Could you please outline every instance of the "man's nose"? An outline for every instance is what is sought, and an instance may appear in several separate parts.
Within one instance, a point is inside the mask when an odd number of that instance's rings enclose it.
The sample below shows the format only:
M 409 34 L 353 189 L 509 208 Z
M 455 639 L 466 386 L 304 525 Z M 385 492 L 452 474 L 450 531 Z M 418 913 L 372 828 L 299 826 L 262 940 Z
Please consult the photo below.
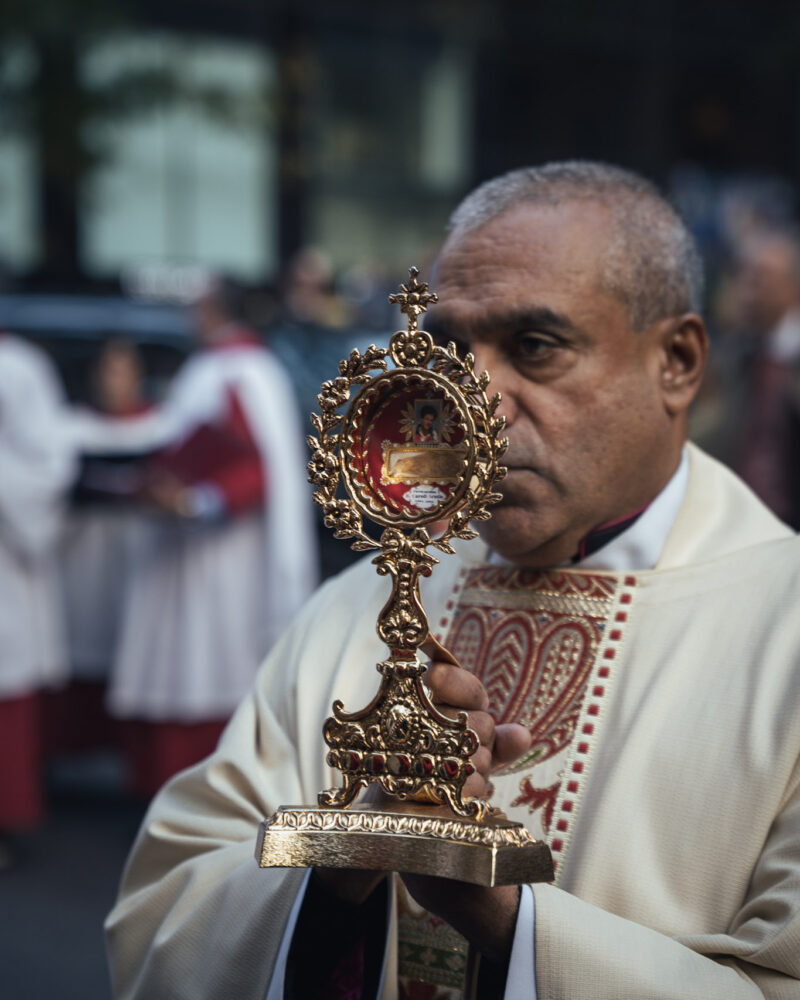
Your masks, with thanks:
M 502 356 L 499 351 L 488 345 L 474 344 L 469 347 L 475 358 L 474 370 L 478 376 L 485 370 L 489 373 L 490 381 L 486 391 L 490 399 L 498 392 L 501 396 L 501 401 L 497 411 L 497 415 L 506 417 L 506 427 L 512 426 L 517 415 L 516 384 L 520 377 L 510 364 Z

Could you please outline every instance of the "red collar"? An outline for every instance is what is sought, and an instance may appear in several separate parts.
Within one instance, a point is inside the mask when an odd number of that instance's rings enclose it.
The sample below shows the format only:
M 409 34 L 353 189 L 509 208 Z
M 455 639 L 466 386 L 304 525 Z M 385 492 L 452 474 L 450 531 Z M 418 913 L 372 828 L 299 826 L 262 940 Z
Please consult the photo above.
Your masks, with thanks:
M 639 518 L 650 505 L 649 502 L 633 513 L 598 526 L 586 534 L 579 544 L 578 553 L 573 558 L 573 562 L 580 562 L 607 544 L 621 534 Z

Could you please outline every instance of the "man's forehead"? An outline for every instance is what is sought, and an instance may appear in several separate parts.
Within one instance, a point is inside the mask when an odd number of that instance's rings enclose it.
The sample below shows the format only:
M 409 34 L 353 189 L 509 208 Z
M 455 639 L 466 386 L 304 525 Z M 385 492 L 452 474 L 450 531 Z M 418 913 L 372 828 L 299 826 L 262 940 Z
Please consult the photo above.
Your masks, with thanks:
M 533 271 L 540 274 L 570 272 L 573 279 L 579 271 L 587 279 L 598 275 L 611 235 L 612 215 L 607 206 L 597 202 L 572 200 L 556 204 L 520 203 L 475 228 L 457 231 L 448 236 L 434 263 L 432 279 L 436 285 L 453 282 L 464 283 L 464 270 L 469 272 L 469 285 L 479 287 L 483 282 L 501 283 L 508 272 Z
M 524 205 L 493 220 L 476 230 L 452 235 L 443 246 L 432 273 L 431 288 L 439 294 L 439 302 L 430 309 L 429 327 L 439 327 L 496 321 L 527 312 L 562 314 L 581 308 L 578 298 L 606 296 L 602 280 L 604 253 L 608 245 L 607 215 L 579 217 L 565 206 Z

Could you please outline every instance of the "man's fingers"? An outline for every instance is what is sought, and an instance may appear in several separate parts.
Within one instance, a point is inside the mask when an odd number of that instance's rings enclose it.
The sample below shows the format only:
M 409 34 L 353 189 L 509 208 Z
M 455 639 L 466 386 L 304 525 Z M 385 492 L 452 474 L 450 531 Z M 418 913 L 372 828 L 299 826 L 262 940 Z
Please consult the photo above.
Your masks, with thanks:
M 473 774 L 468 777 L 463 789 L 463 794 L 468 797 L 476 797 L 481 798 L 485 797 L 487 789 L 487 783 L 492 770 L 492 755 L 488 748 L 481 745 L 469 760 L 475 769 Z
M 481 745 L 480 749 L 473 759 L 473 763 L 479 773 L 486 779 L 491 772 L 516 760 L 531 747 L 531 733 L 523 726 L 516 723 L 508 723 L 497 725 L 487 711 L 489 704 L 488 696 L 481 682 L 470 672 L 453 664 L 435 660 L 426 673 L 425 680 L 431 692 L 433 702 L 440 711 L 454 718 L 462 711 L 468 711 L 468 726 L 476 732 Z
M 434 703 L 452 706 L 457 706 L 459 710 L 478 711 L 484 712 L 488 709 L 489 699 L 483 686 L 473 674 L 463 668 L 437 660 L 428 669 L 425 676 L 425 681 L 432 693 Z
M 492 766 L 492 755 L 489 749 L 481 745 L 470 760 L 478 773 L 485 777 L 490 773 Z
M 482 746 L 486 747 L 491 751 L 494 745 L 495 735 L 495 724 L 491 716 L 486 712 L 468 712 L 467 726 L 475 731 Z M 436 704 L 437 710 L 454 719 L 465 709 L 449 704 Z
M 337 869 L 332 869 L 317 867 L 315 871 L 317 876 L 329 891 L 345 902 L 361 904 L 368 898 L 377 886 L 386 876 L 386 872 L 376 871 Z
M 511 763 L 517 759 L 530 748 L 532 740 L 529 730 L 520 724 L 514 723 L 507 723 L 495 726 L 495 737 L 492 766 L 496 768 Z

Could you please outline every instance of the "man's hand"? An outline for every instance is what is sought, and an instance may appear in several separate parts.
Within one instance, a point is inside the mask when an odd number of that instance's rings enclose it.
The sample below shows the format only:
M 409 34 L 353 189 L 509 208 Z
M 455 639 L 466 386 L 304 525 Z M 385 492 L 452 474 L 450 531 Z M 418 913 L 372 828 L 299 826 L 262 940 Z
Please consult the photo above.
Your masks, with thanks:
M 365 902 L 388 873 L 384 871 L 316 867 L 315 873 L 327 890 L 343 901 L 350 904 L 361 904 Z M 372 803 L 378 806 L 387 799 L 377 784 L 371 784 L 359 799 L 359 804 Z
M 476 771 L 465 783 L 464 795 L 484 797 L 492 772 L 514 761 L 530 747 L 531 737 L 527 728 L 515 723 L 497 725 L 489 712 L 489 699 L 483 686 L 475 676 L 455 663 L 441 646 L 431 641 L 424 648 L 434 658 L 425 676 L 431 699 L 439 710 L 452 717 L 463 711 L 468 712 L 468 724 L 478 735 L 481 744 L 471 759 Z M 519 900 L 518 886 L 505 886 L 492 889 L 441 878 L 403 874 L 403 882 L 420 905 L 448 922 L 490 960 L 501 963 L 507 961 L 512 946 Z M 317 874 L 331 891 L 347 902 L 356 903 L 365 901 L 383 877 L 385 873 L 334 869 L 317 869 Z M 373 785 L 369 797 L 379 803 L 378 787 Z
M 380 871 L 333 868 L 324 868 L 316 867 L 315 872 L 319 879 L 331 893 L 344 902 L 352 904 L 361 904 L 365 902 L 388 873 Z
M 431 699 L 439 710 L 454 718 L 462 711 L 468 711 L 468 724 L 479 736 L 480 746 L 471 759 L 476 771 L 467 781 L 464 789 L 465 795 L 481 797 L 485 796 L 491 773 L 521 756 L 531 746 L 530 732 L 524 726 L 514 723 L 497 725 L 488 710 L 490 700 L 481 682 L 471 673 L 452 662 L 434 659 L 425 676 L 425 681 L 431 693 Z
M 152 503 L 163 511 L 180 516 L 188 516 L 190 512 L 188 505 L 188 493 L 185 484 L 176 476 L 166 471 L 162 471 L 148 483 L 146 491 L 146 498 Z
M 497 725 L 489 712 L 489 699 L 484 687 L 475 676 L 452 661 L 440 658 L 449 655 L 438 645 L 429 651 L 435 657 L 425 677 L 433 702 L 439 710 L 454 718 L 460 711 L 468 711 L 468 724 L 478 735 L 481 744 L 471 760 L 476 769 L 464 786 L 465 795 L 484 797 L 491 774 L 501 767 L 514 761 L 530 747 L 532 737 L 524 726 L 514 723 Z M 403 880 L 412 895 L 421 906 L 445 920 L 461 933 L 489 960 L 500 963 L 508 961 L 513 941 L 519 900 L 519 887 L 504 886 L 491 889 L 453 880 L 404 874 Z
M 520 890 L 516 885 L 490 888 L 443 878 L 402 874 L 403 882 L 418 904 L 443 919 L 470 942 L 489 961 L 502 965 L 508 962 L 512 948 L 516 924 Z

